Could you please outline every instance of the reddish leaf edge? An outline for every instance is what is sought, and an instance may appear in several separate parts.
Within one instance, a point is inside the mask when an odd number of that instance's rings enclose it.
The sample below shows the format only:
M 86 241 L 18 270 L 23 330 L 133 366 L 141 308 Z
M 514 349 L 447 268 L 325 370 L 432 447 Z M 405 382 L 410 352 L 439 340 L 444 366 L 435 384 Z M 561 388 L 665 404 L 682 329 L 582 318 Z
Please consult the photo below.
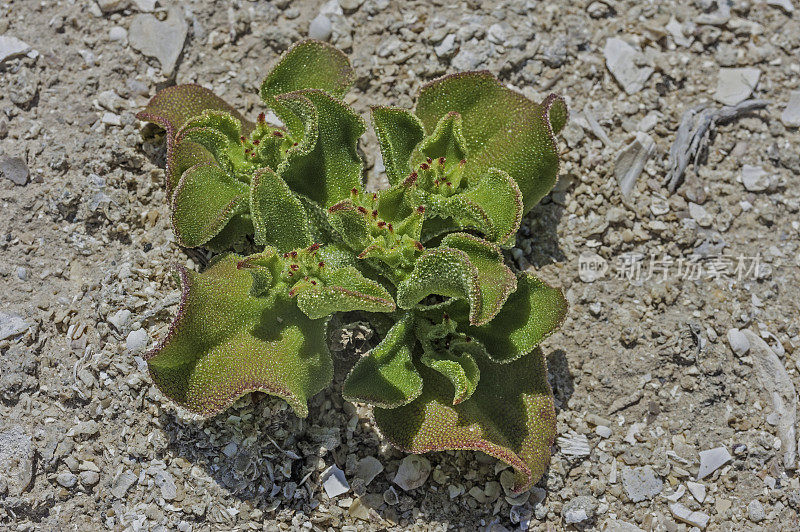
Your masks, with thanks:
M 160 381 L 148 362 L 148 373 L 155 386 L 174 403 L 206 419 L 211 418 L 230 407 L 240 398 L 250 393 L 259 391 L 271 395 L 276 396 L 286 401 L 298 417 L 304 418 L 308 416 L 308 402 L 297 401 L 291 392 L 286 389 L 268 386 L 255 382 L 241 386 L 231 391 L 226 398 L 215 404 L 213 408 L 193 408 L 188 404 L 171 397 L 163 390 Z M 169 327 L 167 334 L 155 347 L 144 354 L 142 358 L 146 362 L 158 355 L 179 332 L 186 315 L 186 308 L 192 284 L 187 268 L 181 264 L 176 263 L 175 267 L 179 275 L 182 289 L 178 312 Z M 324 332 L 327 338 L 329 320 L 325 319 Z M 220 260 L 228 254 L 219 256 L 216 260 Z
M 376 422 L 373 426 L 381 438 L 387 441 L 395 448 L 402 452 L 419 455 L 431 452 L 438 452 L 452 450 L 479 451 L 491 456 L 511 466 L 515 471 L 515 484 L 511 491 L 516 494 L 529 490 L 542 478 L 547 470 L 552 459 L 552 452 L 546 453 L 546 459 L 542 466 L 542 470 L 538 477 L 534 477 L 534 473 L 530 466 L 518 455 L 509 449 L 485 440 L 466 445 L 442 446 L 429 445 L 423 448 L 415 449 L 405 447 L 396 443 L 383 432 Z M 556 434 L 555 424 L 556 416 L 554 401 L 550 400 L 546 414 L 548 418 L 553 420 L 554 428 L 547 442 L 547 449 L 551 449 L 554 443 Z M 553 398 L 552 386 L 545 379 L 549 398 Z M 547 373 L 547 360 L 542 352 L 544 373 Z M 520 482 L 521 478 L 525 478 L 524 482 Z M 376 408 L 383 408 L 375 404 Z

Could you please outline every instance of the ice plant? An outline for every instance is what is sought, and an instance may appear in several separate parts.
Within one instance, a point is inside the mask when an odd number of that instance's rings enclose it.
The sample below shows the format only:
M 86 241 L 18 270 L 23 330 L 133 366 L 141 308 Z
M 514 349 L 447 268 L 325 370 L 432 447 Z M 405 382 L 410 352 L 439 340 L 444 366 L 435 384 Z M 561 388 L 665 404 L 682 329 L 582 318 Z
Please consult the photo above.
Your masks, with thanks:
M 265 250 L 252 256 L 220 255 L 203 274 L 178 268 L 184 289 L 179 313 L 162 343 L 146 359 L 156 385 L 174 401 L 206 416 L 218 413 L 247 392 L 261 391 L 284 398 L 300 416 L 308 415 L 307 399 L 327 386 L 332 377 L 332 362 L 327 349 L 327 323 L 335 312 L 358 311 L 392 324 L 379 344 L 356 363 L 344 383 L 343 394 L 348 400 L 373 404 L 376 424 L 389 442 L 411 453 L 460 448 L 481 450 L 508 463 L 516 470 L 516 491 L 525 490 L 545 472 L 555 431 L 555 414 L 540 342 L 563 322 L 567 307 L 561 292 L 526 272 L 514 272 L 506 263 L 501 249 L 513 246 L 522 216 L 553 187 L 559 166 L 555 137 L 568 119 L 564 101 L 553 94 L 537 105 L 485 72 L 460 73 L 435 80 L 422 87 L 414 110 L 376 106 L 371 113 L 391 187 L 373 192 L 364 189 L 357 143 L 365 128 L 363 120 L 341 100 L 355 77 L 346 57 L 328 44 L 307 40 L 291 48 L 264 79 L 259 95 L 284 125 L 269 125 L 262 114 L 252 123 L 205 88 L 190 84 L 169 88 L 156 95 L 139 117 L 164 127 L 167 139 L 167 185 L 174 229 L 181 244 L 224 251 L 244 236 Z

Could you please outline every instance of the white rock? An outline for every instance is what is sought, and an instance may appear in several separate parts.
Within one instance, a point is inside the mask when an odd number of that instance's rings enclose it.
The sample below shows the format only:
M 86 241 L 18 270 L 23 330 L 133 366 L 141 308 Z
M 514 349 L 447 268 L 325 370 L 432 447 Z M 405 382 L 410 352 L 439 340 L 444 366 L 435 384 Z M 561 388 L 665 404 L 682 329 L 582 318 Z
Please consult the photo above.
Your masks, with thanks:
M 120 116 L 114 113 L 110 112 L 104 112 L 101 118 L 101 122 L 105 124 L 114 126 L 118 126 L 118 127 L 122 125 L 121 118 Z
M 710 516 L 700 511 L 692 511 L 684 505 L 676 502 L 677 503 L 671 503 L 669 507 L 672 514 L 675 518 L 688 524 L 704 530 L 710 521 Z
M 614 168 L 614 173 L 623 196 L 628 196 L 634 188 L 637 180 L 641 174 L 647 161 L 651 157 L 655 150 L 655 143 L 649 135 L 643 132 L 637 132 L 635 139 L 621 150 L 617 156 Z
M 765 510 L 761 502 L 754 498 L 747 506 L 748 518 L 755 523 L 758 523 L 764 520 L 766 516 Z
M 33 477 L 33 464 L 35 450 L 31 439 L 20 425 L 14 425 L 0 433 L 0 480 L 4 481 L 7 487 L 9 495 L 16 497 L 21 495 L 29 486 Z
M 691 45 L 693 41 L 693 39 L 684 35 L 682 26 L 676 19 L 674 15 L 665 27 L 665 28 L 671 35 L 676 45 L 684 47 L 687 47 Z
M 175 499 L 177 492 L 177 488 L 175 484 L 173 476 L 168 472 L 164 470 L 159 470 L 154 477 L 154 481 L 157 487 L 160 487 L 161 495 L 167 502 Z
M 121 332 L 125 327 L 129 321 L 131 316 L 131 312 L 126 309 L 121 309 L 112 316 L 107 319 L 108 322 L 112 324 L 117 331 Z
M 800 90 L 790 92 L 790 99 L 781 115 L 781 120 L 784 125 L 788 127 L 800 127 Z
M 130 471 L 124 471 L 115 478 L 112 483 L 111 492 L 114 497 L 121 499 L 125 496 L 132 485 L 136 482 L 138 477 Z
M 426 481 L 431 471 L 431 467 L 430 463 L 426 458 L 416 455 L 408 455 L 403 459 L 393 480 L 393 482 L 405 491 L 408 491 L 422 486 Z
M 689 491 L 692 495 L 699 503 L 703 503 L 706 497 L 706 487 L 702 484 L 695 482 L 691 481 L 687 481 L 686 485 Z
M 750 350 L 750 344 L 746 336 L 738 329 L 733 328 L 728 331 L 727 336 L 728 342 L 733 352 L 740 357 L 745 355 Z
M 334 464 L 326 469 L 322 474 L 321 478 L 325 492 L 329 498 L 333 498 L 348 492 L 350 488 L 343 471 Z
M 732 106 L 740 103 L 750 97 L 753 91 L 757 85 L 760 77 L 760 70 L 756 68 L 721 68 L 719 72 L 716 90 L 714 96 L 715 100 L 725 105 Z
M 125 101 L 112 90 L 108 90 L 99 93 L 97 99 L 97 103 L 102 107 L 111 112 L 117 113 L 125 108 Z
M 744 164 L 742 168 L 742 172 L 741 176 L 742 182 L 746 190 L 753 192 L 758 192 L 766 190 L 770 183 L 769 174 L 762 167 Z
M 495 44 L 499 44 L 504 45 L 507 39 L 506 30 L 502 24 L 496 23 L 490 26 L 487 32 L 486 36 L 489 41 Z
M 792 3 L 792 0 L 766 0 L 766 4 L 773 6 L 778 7 L 787 13 L 792 13 L 795 9 Z
M 109 13 L 127 8 L 129 4 L 129 0 L 97 0 L 97 3 L 100 9 L 104 13 Z
M 451 56 L 455 49 L 455 34 L 448 34 L 442 41 L 440 44 L 434 47 L 434 51 L 438 57 L 445 58 Z
M 643 132 L 647 132 L 653 129 L 657 125 L 659 121 L 663 116 L 660 112 L 653 110 L 640 120 L 638 125 L 638 129 Z
M 100 476 L 98 472 L 94 471 L 82 471 L 79 476 L 80 477 L 80 481 L 83 486 L 95 486 L 100 481 Z
M 61 473 L 56 476 L 56 482 L 61 486 L 68 489 L 73 487 L 77 484 L 78 478 L 76 475 L 70 472 L 64 472 L 66 473 Z
M 15 37 L 8 35 L 0 35 L 0 65 L 7 60 L 24 55 L 31 51 L 30 45 Z
M 697 480 L 701 480 L 712 474 L 717 470 L 729 462 L 733 458 L 725 447 L 718 447 L 699 452 L 700 459 L 700 463 Z
M 356 465 L 355 477 L 363 480 L 364 486 L 368 486 L 373 481 L 375 477 L 383 471 L 384 467 L 379 460 L 371 456 L 360 459 Z
M 308 34 L 309 38 L 324 41 L 330 39 L 332 32 L 332 24 L 329 18 L 322 14 L 320 14 L 312 20 L 309 26 Z
M 608 438 L 612 435 L 612 431 L 609 427 L 601 425 L 598 425 L 595 429 L 595 433 L 599 436 L 604 439 Z
M 710 227 L 713 221 L 713 217 L 709 214 L 703 206 L 689 201 L 689 213 L 692 219 L 696 221 L 699 226 L 704 227 Z
M 137 10 L 141 12 L 147 12 L 147 13 L 155 11 L 156 0 L 132 0 L 132 6 Z
M 28 330 L 30 326 L 21 316 L 14 314 L 7 314 L 0 311 L 0 341 L 15 336 L 22 334 Z
M 128 34 L 126 29 L 120 26 L 113 26 L 109 31 L 109 40 L 114 41 L 123 42 L 127 40 L 127 34 Z
M 644 532 L 644 530 L 633 524 L 626 521 L 619 520 L 614 518 L 609 518 L 603 522 L 601 529 L 605 532 Z
M 675 491 L 670 494 L 664 494 L 664 498 L 672 502 L 677 502 L 684 495 L 686 491 L 686 487 L 683 485 L 679 485 Z
M 573 457 L 577 457 L 588 456 L 591 451 L 587 437 L 584 435 L 571 431 L 563 436 L 558 436 L 557 443 L 561 450 L 562 454 Z
M 662 491 L 664 485 L 662 480 L 656 476 L 655 471 L 649 466 L 635 468 L 624 467 L 621 475 L 623 487 L 629 499 L 635 503 L 648 499 L 652 499 Z
M 188 30 L 188 25 L 184 18 L 182 10 L 176 6 L 169 7 L 167 19 L 161 22 L 154 16 L 150 14 L 139 14 L 134 17 L 129 29 L 129 41 L 131 46 L 143 54 L 157 59 L 161 65 L 162 74 L 169 77 L 173 72 L 184 45 Z
M 126 347 L 130 353 L 136 354 L 144 352 L 147 346 L 149 339 L 148 335 L 145 329 L 141 328 L 129 333 L 126 339 Z
M 636 65 L 644 61 L 644 55 L 638 50 L 619 38 L 610 38 L 603 49 L 607 67 L 612 74 L 628 95 L 634 94 L 640 91 L 654 71 L 653 67 L 647 66 L 640 67 Z
M 363 4 L 364 0 L 338 0 L 340 7 L 345 11 L 353 11 L 359 8 Z

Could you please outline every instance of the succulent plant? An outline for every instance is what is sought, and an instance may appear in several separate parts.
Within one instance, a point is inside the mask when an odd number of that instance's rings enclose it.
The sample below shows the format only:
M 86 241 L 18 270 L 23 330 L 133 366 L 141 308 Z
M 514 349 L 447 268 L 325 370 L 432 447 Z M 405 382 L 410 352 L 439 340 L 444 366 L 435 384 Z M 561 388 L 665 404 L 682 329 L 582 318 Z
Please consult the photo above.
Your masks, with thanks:
M 514 244 L 522 216 L 551 189 L 558 174 L 558 153 L 555 137 L 568 119 L 565 101 L 552 94 L 539 105 L 503 85 L 488 72 L 466 72 L 437 79 L 422 87 L 414 110 L 375 106 L 371 115 L 391 187 L 373 192 L 364 189 L 357 143 L 366 128 L 363 120 L 341 100 L 355 78 L 346 56 L 327 44 L 307 40 L 292 47 L 265 78 L 259 95 L 284 125 L 268 126 L 263 113 L 252 123 L 208 90 L 195 85 L 172 86 L 156 95 L 139 117 L 163 127 L 167 138 L 167 187 L 175 232 L 181 244 L 228 252 L 235 241 L 245 238 L 264 250 L 249 256 L 222 254 L 201 274 L 179 268 L 183 291 L 179 313 L 165 339 L 146 358 L 155 385 L 177 403 L 206 416 L 218 413 L 247 392 L 260 391 L 284 398 L 300 417 L 308 414 L 307 400 L 332 380 L 332 361 L 327 349 L 327 323 L 335 312 L 358 311 L 392 324 L 380 342 L 356 363 L 344 382 L 343 393 L 348 400 L 373 404 L 377 428 L 395 446 L 413 453 L 450 449 L 481 450 L 510 464 L 516 472 L 515 491 L 525 490 L 545 472 L 555 431 L 555 412 L 540 342 L 563 322 L 567 307 L 562 293 L 529 273 L 511 271 L 501 250 Z

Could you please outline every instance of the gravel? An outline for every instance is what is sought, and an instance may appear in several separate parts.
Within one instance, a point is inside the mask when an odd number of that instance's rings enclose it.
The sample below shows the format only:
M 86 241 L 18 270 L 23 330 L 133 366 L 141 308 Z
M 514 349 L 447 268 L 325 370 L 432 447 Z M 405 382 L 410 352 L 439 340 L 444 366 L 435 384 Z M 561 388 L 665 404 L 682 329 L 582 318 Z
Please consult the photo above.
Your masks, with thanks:
M 800 191 L 792 184 L 800 171 L 799 20 L 787 2 L 537 2 L 393 3 L 386 0 L 241 2 L 228 9 L 197 1 L 174 7 L 151 0 L 76 3 L 17 0 L 11 17 L 0 18 L 0 158 L 21 157 L 29 173 L 24 187 L 0 176 L 0 442 L 18 442 L 0 470 L 0 529 L 20 530 L 441 530 L 545 530 L 571 527 L 603 530 L 796 529 L 798 503 L 791 398 L 799 387 L 797 302 L 800 298 Z M 346 100 L 368 121 L 371 105 L 411 107 L 421 84 L 461 68 L 487 69 L 534 101 L 559 92 L 569 101 L 570 118 L 559 144 L 561 168 L 557 187 L 524 219 L 510 260 L 563 290 L 571 306 L 563 328 L 541 343 L 556 401 L 558 439 L 547 475 L 531 490 L 514 495 L 512 470 L 480 452 L 458 451 L 425 454 L 430 471 L 420 486 L 407 490 L 391 482 L 399 477 L 417 483 L 426 468 L 401 471 L 407 455 L 388 446 L 375 430 L 371 408 L 341 401 L 341 378 L 311 400 L 309 417 L 299 421 L 279 398 L 247 396 L 217 417 L 203 421 L 177 408 L 153 386 L 142 358 L 148 346 L 163 339 L 181 298 L 173 264 L 200 271 L 211 255 L 175 245 L 163 182 L 164 138 L 132 117 L 160 87 L 196 82 L 212 89 L 251 117 L 263 108 L 256 91 L 268 66 L 320 16 L 327 20 L 318 36 L 348 51 L 358 78 Z M 369 327 L 350 329 L 336 357 L 339 375 L 376 340 Z M 371 185 L 386 182 L 373 131 L 361 142 Z M 631 471 L 643 472 L 660 493 L 635 503 L 628 496 Z M 337 466 L 350 490 L 330 499 L 323 484 L 327 468 Z M 766 344 L 744 350 L 727 338 L 730 330 L 753 333 Z M 593 516 L 573 524 L 584 496 L 596 501 Z M 762 522 L 752 521 L 748 506 L 757 500 L 765 512 Z M 735 73 L 747 69 L 718 92 L 718 79 Z M 723 275 L 710 275 L 710 265 L 723 267 Z M 749 98 L 733 108 L 725 102 Z

